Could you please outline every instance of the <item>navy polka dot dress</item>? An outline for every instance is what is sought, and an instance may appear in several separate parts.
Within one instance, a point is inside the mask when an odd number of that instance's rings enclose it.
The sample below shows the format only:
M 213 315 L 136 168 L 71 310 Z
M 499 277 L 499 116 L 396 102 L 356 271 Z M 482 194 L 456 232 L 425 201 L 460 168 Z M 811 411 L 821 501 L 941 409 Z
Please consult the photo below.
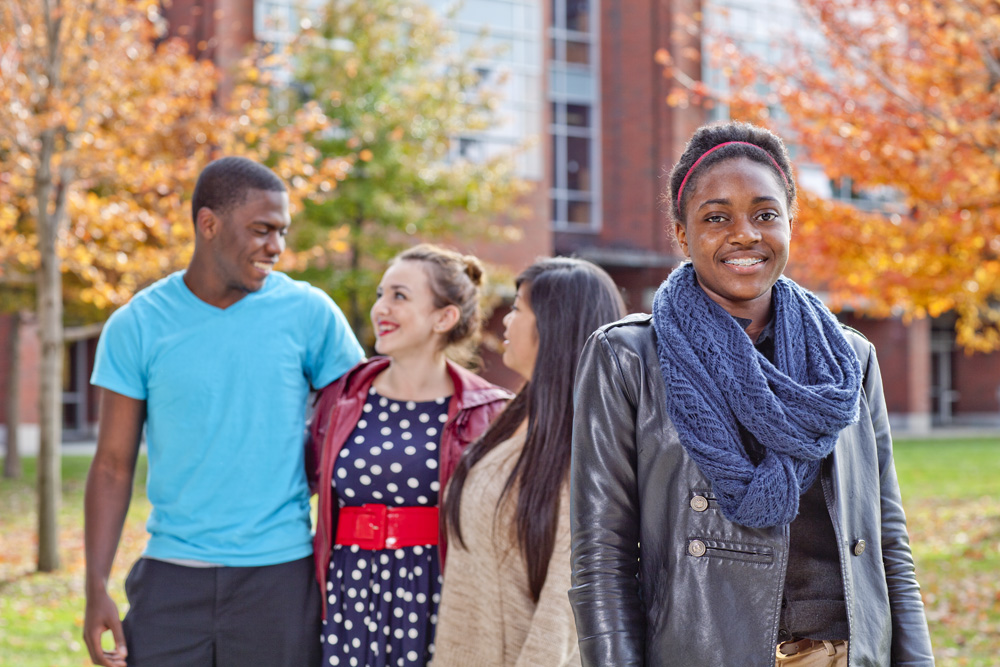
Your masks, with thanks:
M 354 667 L 394 667 L 423 666 L 431 659 L 441 584 L 438 546 L 419 546 L 379 550 L 361 550 L 358 546 L 333 545 L 326 595 L 327 616 L 322 633 L 323 665 Z M 361 419 L 341 450 L 335 465 L 332 485 L 341 507 L 377 503 L 392 507 L 437 506 L 439 491 L 438 470 L 440 434 L 447 419 L 448 397 L 426 402 L 396 401 L 378 395 L 373 388 L 369 392 Z

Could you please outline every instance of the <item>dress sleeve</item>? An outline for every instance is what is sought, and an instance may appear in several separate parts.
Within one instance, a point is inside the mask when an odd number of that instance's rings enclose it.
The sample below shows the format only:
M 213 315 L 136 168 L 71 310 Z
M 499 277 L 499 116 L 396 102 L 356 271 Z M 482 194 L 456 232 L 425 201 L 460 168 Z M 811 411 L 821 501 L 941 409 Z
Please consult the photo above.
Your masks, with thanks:
M 893 458 L 892 443 L 882 383 L 875 351 L 872 346 L 865 371 L 865 390 L 875 434 L 879 466 L 881 521 L 881 546 L 892 619 L 892 665 L 934 665 L 928 628 L 915 571 Z
M 525 642 L 514 667 L 535 667 L 541 665 L 559 667 L 579 663 L 574 661 L 577 654 L 577 637 L 573 615 L 567 595 L 570 584 L 570 532 L 569 487 L 567 483 L 560 496 L 560 506 L 555 542 L 547 573 Z
M 639 514 L 636 463 L 636 390 L 630 391 L 616 353 L 604 331 L 598 331 L 589 340 L 582 354 L 576 382 L 571 473 L 572 587 L 569 594 L 575 615 L 583 666 L 595 667 L 643 665 L 646 621 L 639 588 Z

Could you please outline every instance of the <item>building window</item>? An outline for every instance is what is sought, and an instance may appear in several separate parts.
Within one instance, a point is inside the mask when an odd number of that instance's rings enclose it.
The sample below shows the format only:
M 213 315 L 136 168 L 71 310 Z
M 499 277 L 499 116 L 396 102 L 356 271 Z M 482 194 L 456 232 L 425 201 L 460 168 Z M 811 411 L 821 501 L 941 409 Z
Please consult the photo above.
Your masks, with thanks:
M 558 230 L 597 231 L 601 227 L 600 205 L 600 152 L 599 117 L 598 38 L 595 3 L 585 0 L 551 0 L 552 21 L 548 33 L 551 55 L 549 66 L 549 82 L 551 154 L 552 167 L 550 196 L 553 227 Z
M 541 5 L 534 0 L 467 0 L 457 3 L 453 0 L 427 0 L 429 6 L 445 14 L 457 7 L 448 26 L 458 34 L 458 48 L 464 52 L 475 43 L 482 43 L 493 56 L 475 65 L 485 87 L 498 91 L 500 95 L 497 125 L 475 136 L 459 138 L 454 153 L 471 160 L 485 160 L 521 147 L 517 155 L 517 174 L 525 179 L 538 180 L 542 179 L 542 154 L 538 140 L 542 131 L 540 119 L 543 111 L 542 65 L 543 61 L 542 22 Z
M 254 36 L 258 41 L 281 45 L 290 43 L 303 27 L 310 26 L 319 15 L 327 0 L 254 0 Z
M 522 178 L 540 180 L 542 176 L 541 149 L 537 141 L 542 131 L 541 119 L 543 108 L 542 67 L 543 59 L 541 5 L 534 0 L 466 0 L 458 4 L 453 0 L 425 0 L 428 6 L 443 15 L 452 15 L 446 26 L 456 34 L 456 47 L 464 52 L 474 44 L 483 42 L 493 56 L 474 64 L 482 79 L 481 85 L 499 91 L 501 97 L 497 125 L 475 136 L 455 138 L 451 156 L 480 161 L 520 148 L 517 154 L 517 171 Z M 291 41 L 301 28 L 317 21 L 328 0 L 254 0 L 254 22 L 256 39 L 280 46 Z

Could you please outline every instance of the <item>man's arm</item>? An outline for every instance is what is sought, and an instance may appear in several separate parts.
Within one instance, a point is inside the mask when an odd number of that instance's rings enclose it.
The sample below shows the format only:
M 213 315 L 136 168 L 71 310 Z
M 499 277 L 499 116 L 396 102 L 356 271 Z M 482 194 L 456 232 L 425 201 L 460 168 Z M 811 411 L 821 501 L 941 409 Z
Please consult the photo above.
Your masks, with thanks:
M 93 663 L 110 667 L 125 667 L 127 651 L 117 606 L 108 593 L 107 584 L 130 502 L 141 433 L 145 417 L 146 403 L 103 388 L 101 399 L 97 450 L 88 474 L 85 496 L 86 606 L 83 635 Z M 116 644 L 114 651 L 104 651 L 101 646 L 101 634 L 107 630 L 111 630 Z

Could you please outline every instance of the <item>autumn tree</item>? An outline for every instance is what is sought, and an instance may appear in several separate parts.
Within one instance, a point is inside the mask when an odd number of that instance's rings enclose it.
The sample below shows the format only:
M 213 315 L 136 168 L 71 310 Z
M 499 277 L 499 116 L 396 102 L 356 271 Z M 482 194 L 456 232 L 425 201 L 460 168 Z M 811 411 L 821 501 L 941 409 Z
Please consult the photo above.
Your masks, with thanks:
M 513 214 L 515 197 L 524 189 L 515 173 L 512 152 L 474 161 L 456 151 L 460 138 L 475 137 L 498 122 L 498 100 L 475 67 L 489 54 L 481 50 L 458 50 L 442 16 L 415 0 L 331 0 L 317 20 L 293 41 L 285 56 L 293 78 L 281 101 L 290 112 L 277 111 L 274 127 L 279 131 L 306 122 L 298 157 L 278 172 L 291 181 L 311 175 L 316 186 L 303 197 L 303 211 L 293 226 L 293 249 L 298 251 L 300 275 L 324 287 L 343 305 L 356 332 L 367 330 L 367 312 L 374 298 L 375 284 L 388 259 L 404 246 L 420 240 L 517 235 L 517 228 L 495 223 L 500 213 Z
M 38 459 L 39 570 L 50 571 L 59 567 L 57 520 L 60 494 L 61 390 L 65 297 L 98 315 L 127 300 L 137 289 L 183 265 L 190 252 L 191 222 L 182 202 L 213 147 L 228 143 L 230 122 L 211 105 L 217 77 L 212 65 L 193 61 L 181 43 L 163 39 L 158 2 L 152 0 L 6 0 L 0 7 L 0 279 L 33 282 L 41 346 L 40 409 L 40 447 Z
M 782 52 L 782 58 L 754 56 L 736 38 L 716 34 L 715 48 L 706 54 L 726 77 L 726 91 L 685 77 L 676 69 L 677 55 L 661 52 L 658 57 L 677 84 L 670 101 L 675 104 L 729 104 L 731 116 L 771 125 L 804 151 L 803 158 L 819 164 L 836 183 L 849 183 L 853 193 L 883 209 L 875 212 L 803 192 L 795 228 L 799 275 L 829 292 L 835 305 L 848 304 L 879 317 L 902 311 L 906 317 L 937 316 L 952 310 L 957 316 L 957 341 L 971 351 L 1000 349 L 1000 5 L 994 0 L 799 0 L 806 19 L 822 36 L 823 46 L 797 44 L 795 34 L 776 35 L 771 53 Z

